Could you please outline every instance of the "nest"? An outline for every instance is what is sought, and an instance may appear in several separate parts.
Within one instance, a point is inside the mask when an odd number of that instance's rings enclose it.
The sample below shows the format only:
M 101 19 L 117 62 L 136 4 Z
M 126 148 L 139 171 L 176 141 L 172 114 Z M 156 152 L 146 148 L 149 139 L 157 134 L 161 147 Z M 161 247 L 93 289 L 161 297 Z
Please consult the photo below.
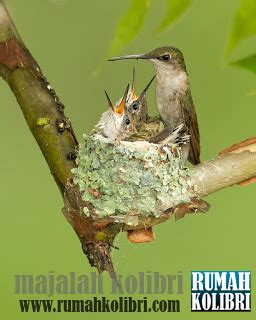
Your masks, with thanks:
M 144 141 L 123 141 L 116 143 L 112 143 L 105 139 L 100 139 L 93 136 L 84 135 L 84 144 L 80 146 L 77 159 L 77 167 L 72 170 L 75 184 L 79 186 L 83 202 L 91 205 L 85 205 L 83 209 L 83 213 L 96 219 L 108 217 L 113 217 L 115 222 L 124 222 L 129 225 L 136 225 L 136 218 L 140 216 L 152 216 L 157 218 L 162 214 L 179 204 L 188 204 L 194 196 L 194 190 L 190 178 L 191 172 L 184 166 L 181 156 L 181 149 L 175 145 L 162 146 Z

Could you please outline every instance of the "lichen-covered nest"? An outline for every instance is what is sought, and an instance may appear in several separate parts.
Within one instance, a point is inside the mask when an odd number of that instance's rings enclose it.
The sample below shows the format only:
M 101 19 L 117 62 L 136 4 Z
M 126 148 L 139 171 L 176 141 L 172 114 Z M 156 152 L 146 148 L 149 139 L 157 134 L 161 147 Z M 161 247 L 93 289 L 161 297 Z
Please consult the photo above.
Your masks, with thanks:
M 103 139 L 97 139 L 92 136 L 84 135 L 85 143 L 79 149 L 77 160 L 77 168 L 73 169 L 74 182 L 79 185 L 83 200 L 90 203 L 94 208 L 97 216 L 101 218 L 109 216 L 115 216 L 117 221 L 121 221 L 123 217 L 130 217 L 138 215 L 151 215 L 158 217 L 165 211 L 181 203 L 189 203 L 192 196 L 191 183 L 189 176 L 189 170 L 184 167 L 180 155 L 180 148 L 176 146 L 170 145 L 164 147 L 144 141 L 128 142 L 130 141 L 122 141 L 115 144 Z M 88 208 L 84 206 L 84 214 L 89 215 L 90 213 Z

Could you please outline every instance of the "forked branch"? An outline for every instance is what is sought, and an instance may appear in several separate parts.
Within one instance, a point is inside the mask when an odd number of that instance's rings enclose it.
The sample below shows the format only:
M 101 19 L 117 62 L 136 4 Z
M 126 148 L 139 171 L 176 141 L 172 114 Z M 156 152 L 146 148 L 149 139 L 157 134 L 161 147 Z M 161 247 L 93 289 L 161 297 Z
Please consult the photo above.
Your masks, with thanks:
M 100 219 L 96 221 L 83 215 L 82 208 L 83 204 L 78 189 L 72 185 L 71 169 L 75 166 L 74 158 L 77 141 L 69 119 L 64 114 L 63 105 L 54 91 L 44 77 L 40 68 L 22 41 L 6 8 L 4 1 L 0 0 L 0 74 L 10 87 L 18 102 L 28 125 L 39 146 L 64 199 L 65 205 L 64 215 L 73 228 L 81 241 L 83 250 L 88 257 L 90 264 L 96 267 L 101 272 L 107 269 L 113 276 L 113 268 L 110 256 L 111 248 L 116 234 L 122 230 L 128 230 L 132 228 L 127 225 L 115 224 L 109 219 Z M 205 162 L 195 167 L 192 179 L 193 184 L 197 186 L 197 195 L 202 197 L 226 187 L 256 176 L 256 137 L 230 148 L 215 159 Z M 141 217 L 135 229 L 149 228 L 170 218 L 173 212 L 181 211 L 182 215 L 188 211 L 193 211 L 193 207 L 181 208 L 177 207 L 163 214 L 158 218 L 152 217 Z

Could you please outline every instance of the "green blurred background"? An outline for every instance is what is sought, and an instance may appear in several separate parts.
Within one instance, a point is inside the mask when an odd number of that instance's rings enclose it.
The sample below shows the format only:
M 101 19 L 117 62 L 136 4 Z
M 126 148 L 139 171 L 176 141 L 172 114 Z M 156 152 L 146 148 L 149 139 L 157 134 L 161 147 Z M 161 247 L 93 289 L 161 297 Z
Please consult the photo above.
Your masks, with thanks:
M 152 313 L 144 314 L 50 314 L 45 313 L 31 314 L 20 314 L 18 296 L 14 294 L 14 274 L 48 274 L 50 270 L 58 274 L 66 274 L 73 270 L 76 274 L 88 273 L 92 270 L 81 250 L 77 237 L 62 215 L 62 200 L 45 162 L 25 122 L 14 97 L 5 83 L 0 80 L 1 124 L 0 128 L 1 144 L 1 187 L 0 259 L 1 263 L 0 290 L 0 317 L 11 319 L 62 319 L 77 318 L 112 319 L 116 317 L 124 319 L 157 319 L 167 319 L 171 317 L 182 319 L 212 319 L 217 316 L 226 319 L 255 319 L 255 293 L 252 299 L 253 312 L 244 314 L 236 313 L 190 313 L 190 270 L 251 270 L 253 288 L 255 292 L 255 226 L 256 218 L 254 205 L 255 185 L 228 188 L 206 198 L 212 206 L 209 214 L 189 216 L 175 223 L 173 219 L 154 228 L 156 239 L 153 243 L 136 245 L 128 242 L 124 233 L 119 236 L 115 244 L 121 249 L 113 251 L 113 258 L 117 272 L 125 275 L 142 271 L 157 271 L 164 274 L 174 274 L 182 270 L 184 277 L 184 293 L 181 297 L 181 314 Z M 71 119 L 77 135 L 81 142 L 82 133 L 90 131 L 106 107 L 103 89 L 107 89 L 113 99 L 119 98 L 131 77 L 132 67 L 136 66 L 139 92 L 154 73 L 152 66 L 145 62 L 105 63 L 108 51 L 114 36 L 117 24 L 129 7 L 129 1 L 37 0 L 5 0 L 23 39 L 66 107 L 66 113 Z M 166 0 L 153 0 L 141 32 L 120 54 L 139 53 L 164 45 L 175 45 L 183 51 L 186 61 L 194 100 L 198 113 L 202 143 L 202 160 L 206 160 L 216 155 L 219 150 L 243 139 L 255 135 L 256 99 L 256 75 L 228 66 L 225 53 L 233 19 L 239 2 L 235 0 L 224 1 L 195 0 L 185 14 L 169 28 L 160 34 L 154 33 L 154 29 L 164 16 Z M 238 58 L 245 53 L 256 51 L 255 39 L 250 39 L 241 44 L 233 55 Z M 152 113 L 156 112 L 154 108 L 154 94 L 152 89 L 148 98 Z M 115 298 L 109 294 L 110 281 L 105 274 L 104 283 L 108 297 Z M 84 297 L 67 295 L 53 298 L 80 298 Z M 28 299 L 46 299 L 42 296 L 27 296 Z M 153 296 L 158 299 L 171 298 L 166 295 Z

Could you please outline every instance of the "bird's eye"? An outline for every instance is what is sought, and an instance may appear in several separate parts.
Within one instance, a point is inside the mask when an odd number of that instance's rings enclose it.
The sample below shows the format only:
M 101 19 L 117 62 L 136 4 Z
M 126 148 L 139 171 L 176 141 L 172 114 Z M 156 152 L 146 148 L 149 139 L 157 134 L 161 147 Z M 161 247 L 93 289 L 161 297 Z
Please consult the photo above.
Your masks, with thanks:
M 134 101 L 132 104 L 132 110 L 136 111 L 137 109 L 138 111 L 139 103 L 138 101 Z
M 126 118 L 125 121 L 125 123 L 127 126 L 130 125 L 131 122 L 130 119 Z
M 165 54 L 165 55 L 160 56 L 158 59 L 162 61 L 169 61 L 170 59 L 170 55 L 169 54 Z

